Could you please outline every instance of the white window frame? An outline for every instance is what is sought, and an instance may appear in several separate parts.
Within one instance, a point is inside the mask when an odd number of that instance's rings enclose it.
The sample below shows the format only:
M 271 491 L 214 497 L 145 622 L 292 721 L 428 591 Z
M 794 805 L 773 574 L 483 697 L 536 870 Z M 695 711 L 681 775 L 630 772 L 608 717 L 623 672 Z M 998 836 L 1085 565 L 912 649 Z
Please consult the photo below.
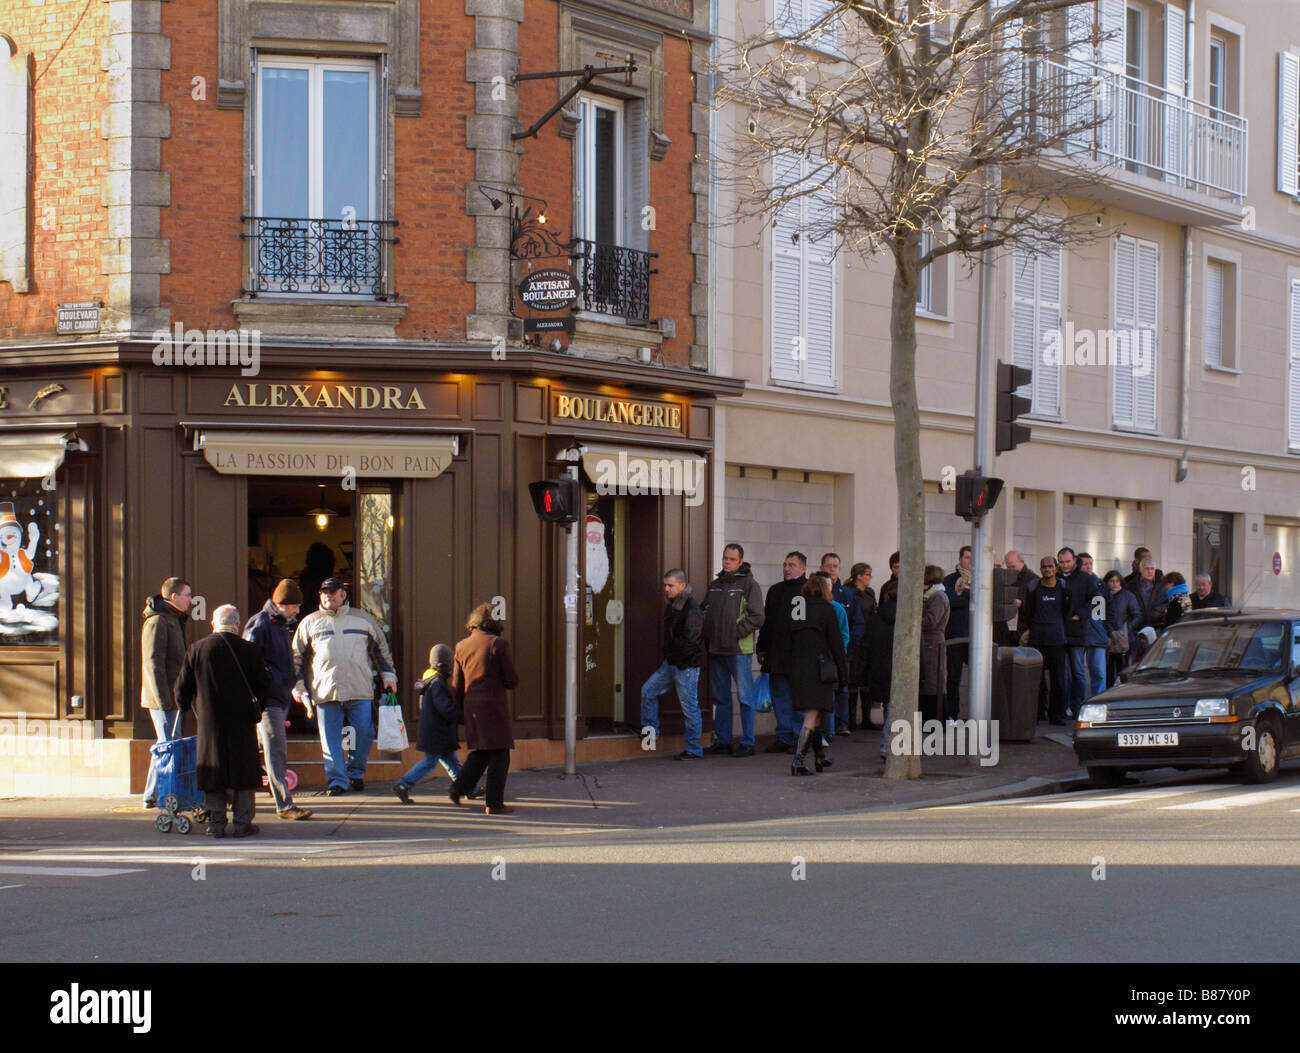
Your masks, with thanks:
M 1207 245 L 1203 255 L 1205 312 L 1202 325 L 1203 339 L 1203 351 L 1202 358 L 1205 368 L 1219 374 L 1237 375 L 1241 373 L 1241 348 L 1239 338 L 1240 272 L 1242 261 L 1240 253 Z M 1222 268 L 1222 279 L 1219 360 L 1213 361 L 1214 348 L 1210 339 L 1212 301 L 1211 288 L 1213 267 Z
M 1143 328 L 1149 328 L 1151 359 L 1150 381 L 1152 388 L 1152 421 L 1148 423 L 1121 419 L 1118 386 L 1120 374 L 1119 362 L 1110 362 L 1109 367 L 1112 376 L 1111 391 L 1111 425 L 1114 430 L 1159 435 L 1159 373 L 1161 300 L 1160 296 L 1161 274 L 1161 261 L 1158 243 L 1126 235 L 1116 236 L 1112 259 L 1112 318 L 1116 337 L 1123 329 L 1134 333 L 1137 340 L 1141 341 Z M 1141 290 L 1141 254 L 1146 249 L 1155 253 L 1155 263 L 1153 321 L 1145 327 L 1138 317 L 1141 312 L 1139 295 Z M 1125 244 L 1133 247 L 1133 286 L 1134 318 L 1122 317 L 1119 308 L 1119 253 Z M 1130 378 L 1133 388 L 1131 403 L 1131 416 L 1136 417 L 1137 402 L 1136 377 L 1130 371 Z M 1132 359 L 1125 368 L 1132 370 Z M 1112 341 L 1112 350 L 1118 347 Z
M 617 228 L 614 245 L 626 247 L 627 235 L 624 213 L 626 172 L 625 155 L 626 117 L 623 100 L 590 93 L 580 93 L 577 99 L 581 112 L 578 141 L 575 153 L 575 195 L 577 199 L 574 215 L 574 237 L 596 243 L 595 195 L 591 191 L 591 180 L 594 173 L 596 120 L 591 119 L 597 109 L 604 109 L 615 113 L 615 174 L 614 184 L 615 200 L 614 214 Z
M 934 269 L 933 264 L 921 269 L 918 274 L 918 283 L 916 308 L 918 314 L 927 315 L 933 315 L 933 273 Z M 918 248 L 918 253 L 923 256 L 931 247 L 933 236 L 929 231 L 923 230 Z
M 1228 42 L 1224 37 L 1216 33 L 1211 33 L 1207 53 L 1207 103 L 1212 109 L 1222 113 L 1228 112 L 1227 98 L 1228 86 L 1227 82 Z M 1218 75 L 1216 81 L 1216 58 Z
M 369 197 L 365 219 L 379 219 L 380 198 L 377 174 L 378 110 L 377 99 L 379 68 L 374 59 L 331 58 L 315 59 L 258 53 L 257 58 L 258 89 L 255 94 L 256 103 L 254 159 L 254 216 L 263 217 L 264 164 L 263 137 L 264 125 L 262 108 L 267 93 L 260 88 L 264 81 L 263 72 L 266 68 L 307 70 L 309 76 L 308 99 L 308 216 L 295 218 L 335 220 L 343 217 L 323 216 L 323 74 L 332 70 L 361 71 L 369 74 L 368 109 L 368 173 Z

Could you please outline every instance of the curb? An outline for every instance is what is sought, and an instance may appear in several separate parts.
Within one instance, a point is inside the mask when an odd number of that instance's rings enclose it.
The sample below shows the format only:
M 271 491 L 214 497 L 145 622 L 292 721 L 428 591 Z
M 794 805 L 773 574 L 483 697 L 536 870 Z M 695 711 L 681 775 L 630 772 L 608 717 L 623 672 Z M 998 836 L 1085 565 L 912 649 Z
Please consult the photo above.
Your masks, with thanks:
M 1088 776 L 1072 771 L 1045 777 L 1034 777 L 992 788 L 921 802 L 892 806 L 900 810 L 914 810 L 932 807 L 993 801 L 1046 795 L 1090 788 L 1091 782 Z

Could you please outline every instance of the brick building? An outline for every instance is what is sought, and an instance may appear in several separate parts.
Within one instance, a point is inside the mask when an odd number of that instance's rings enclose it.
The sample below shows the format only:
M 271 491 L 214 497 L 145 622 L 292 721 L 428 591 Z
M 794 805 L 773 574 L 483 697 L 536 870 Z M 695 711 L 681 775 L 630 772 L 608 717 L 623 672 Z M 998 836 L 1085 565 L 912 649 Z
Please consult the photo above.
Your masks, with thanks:
M 94 765 L 22 757 L 0 765 L 0 793 L 121 792 L 141 786 L 153 730 L 140 707 L 140 607 L 170 573 L 190 579 L 205 615 L 224 602 L 254 613 L 276 579 L 327 563 L 352 582 L 353 602 L 378 615 L 394 646 L 405 702 L 433 642 L 455 642 L 474 603 L 501 596 L 523 681 L 514 698 L 518 764 L 554 759 L 563 730 L 563 533 L 534 517 L 525 484 L 558 473 L 565 452 L 583 468 L 584 545 L 579 734 L 592 757 L 634 748 L 638 684 L 658 664 L 659 572 L 680 564 L 701 584 L 709 575 L 715 398 L 739 395 L 741 383 L 709 373 L 709 275 L 706 77 L 710 5 L 689 0 L 466 0 L 460 5 L 414 0 L 49 0 L 40 7 L 9 0 L 0 5 L 0 190 L 0 507 L 24 532 L 0 594 L 0 719 L 102 725 L 104 744 Z M 598 489 L 599 472 L 658 460 L 686 469 L 679 483 L 642 495 L 622 477 Z M 314 750 L 294 761 L 310 782 Z

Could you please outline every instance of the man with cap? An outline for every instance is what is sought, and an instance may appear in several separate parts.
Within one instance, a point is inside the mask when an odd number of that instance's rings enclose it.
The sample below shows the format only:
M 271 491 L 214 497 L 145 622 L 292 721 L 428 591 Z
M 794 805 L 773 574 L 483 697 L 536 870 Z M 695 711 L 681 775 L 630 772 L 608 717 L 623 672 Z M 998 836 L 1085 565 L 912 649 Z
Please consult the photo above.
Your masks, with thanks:
M 374 675 L 377 669 L 387 690 L 396 692 L 397 680 L 390 648 L 380 626 L 369 613 L 349 606 L 345 582 L 332 576 L 320 584 L 320 608 L 300 621 L 292 642 L 295 677 L 293 697 L 307 706 L 310 716 L 312 704 L 320 708 L 318 723 L 328 784 L 325 793 L 330 796 L 343 795 L 350 789 L 362 792 L 369 752 L 375 736 L 372 708 Z M 345 757 L 342 731 L 345 718 L 355 732 L 351 761 Z
M 243 638 L 259 645 L 271 684 L 258 730 L 265 761 L 267 779 L 277 814 L 283 820 L 305 820 L 311 816 L 311 810 L 295 805 L 286 781 L 287 751 L 285 727 L 295 677 L 292 647 L 293 625 L 297 618 L 303 599 L 299 586 L 291 578 L 280 580 L 265 606 L 244 627 Z

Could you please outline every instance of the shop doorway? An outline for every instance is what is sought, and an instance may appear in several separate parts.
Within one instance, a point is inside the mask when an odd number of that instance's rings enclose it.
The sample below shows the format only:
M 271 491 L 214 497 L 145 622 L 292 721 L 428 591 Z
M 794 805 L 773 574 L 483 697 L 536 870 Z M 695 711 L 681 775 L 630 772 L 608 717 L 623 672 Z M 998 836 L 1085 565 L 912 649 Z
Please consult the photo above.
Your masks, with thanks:
M 1229 513 L 1194 511 L 1194 559 L 1193 574 L 1205 573 L 1210 575 L 1213 589 L 1232 601 L 1233 515 Z M 1187 582 L 1191 591 L 1195 591 L 1194 579 Z
M 247 588 L 249 613 L 260 611 L 281 578 L 294 578 L 304 595 L 300 618 L 319 609 L 319 585 L 330 576 L 342 579 L 348 587 L 351 604 L 372 614 L 380 624 L 396 657 L 400 650 L 393 616 L 395 575 L 394 554 L 395 510 L 393 489 L 385 484 L 368 484 L 348 490 L 338 482 L 319 479 L 248 478 Z M 291 720 L 296 730 L 306 725 L 305 712 L 295 701 Z

